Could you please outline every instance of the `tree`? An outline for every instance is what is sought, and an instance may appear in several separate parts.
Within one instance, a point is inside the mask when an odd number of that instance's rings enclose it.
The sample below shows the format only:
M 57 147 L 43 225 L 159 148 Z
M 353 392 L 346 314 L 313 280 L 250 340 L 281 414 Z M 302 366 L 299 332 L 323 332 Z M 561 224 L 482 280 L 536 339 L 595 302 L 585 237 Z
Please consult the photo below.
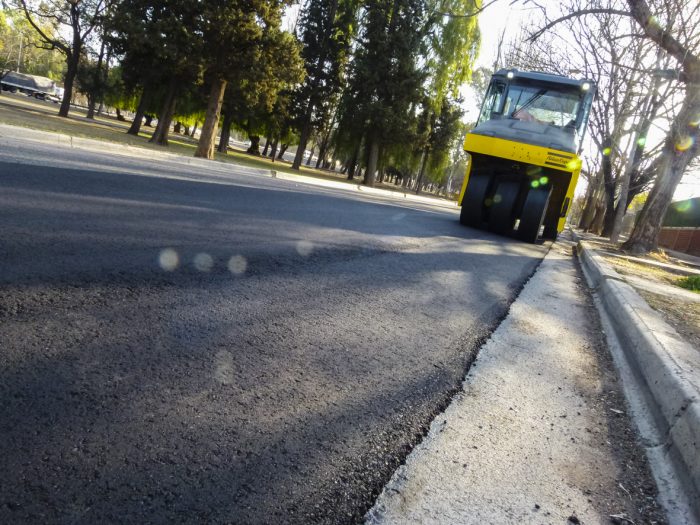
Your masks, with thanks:
M 459 88 L 470 79 L 473 65 L 480 44 L 480 35 L 476 16 L 469 16 L 479 10 L 480 3 L 473 0 L 442 0 L 436 5 L 430 7 L 434 14 L 429 16 L 426 26 L 427 44 L 425 51 L 426 90 L 427 96 L 423 104 L 422 131 L 418 133 L 423 138 L 420 152 L 421 160 L 416 193 L 421 192 L 421 186 L 431 153 L 435 158 L 431 161 L 432 168 L 443 163 L 444 152 L 440 147 L 452 143 L 453 136 L 458 129 L 458 122 L 462 115 L 453 104 L 447 101 L 448 97 L 454 99 L 458 98 Z M 443 10 L 447 10 L 453 16 L 444 16 Z M 432 129 L 439 124 L 439 130 Z
M 201 3 L 188 0 L 121 0 L 110 12 L 109 18 L 105 24 L 105 37 L 116 56 L 121 57 L 121 69 L 126 90 L 141 93 L 134 121 L 128 133 L 138 134 L 143 116 L 146 112 L 158 114 L 158 124 L 150 140 L 159 145 L 167 145 L 170 126 L 175 113 L 178 99 L 192 87 L 200 74 L 200 63 L 203 52 L 200 26 L 203 22 Z
M 302 52 L 306 73 L 306 80 L 295 93 L 299 114 L 298 126 L 300 130 L 299 145 L 292 165 L 292 169 L 300 169 L 303 155 L 310 137 L 327 119 L 330 109 L 329 102 L 336 99 L 345 82 L 345 72 L 349 56 L 359 4 L 358 0 L 310 0 L 301 15 L 300 25 Z
M 425 48 L 426 15 L 425 4 L 420 0 L 369 0 L 366 4 L 364 14 L 365 24 L 360 36 L 353 64 L 349 86 L 344 95 L 343 112 L 340 119 L 342 125 L 351 121 L 350 127 L 358 131 L 353 138 L 356 145 L 364 141 L 366 164 L 364 183 L 369 186 L 374 186 L 377 168 L 382 165 L 382 155 L 391 151 L 395 146 L 408 144 L 415 136 L 417 126 L 416 109 L 424 98 L 423 92 L 426 73 L 419 68 L 418 61 Z
M 665 215 L 676 188 L 690 163 L 698 155 L 698 135 L 700 107 L 700 8 L 697 3 L 681 0 L 657 0 L 651 3 L 644 0 L 626 0 L 624 8 L 616 8 L 618 3 L 600 7 L 588 7 L 574 10 L 546 25 L 535 36 L 563 21 L 578 17 L 603 13 L 631 18 L 642 32 L 639 37 L 652 42 L 663 53 L 675 60 L 677 67 L 677 77 L 684 87 L 683 99 L 670 123 L 658 162 L 656 181 L 628 241 L 621 248 L 638 255 L 656 249 L 658 235 Z
M 252 144 L 251 152 L 257 154 L 257 142 L 261 133 L 280 138 L 288 132 L 291 125 L 289 113 L 290 93 L 291 89 L 303 80 L 304 71 L 293 34 L 283 32 L 275 32 L 272 38 L 261 42 L 256 54 L 257 60 L 246 67 L 241 67 L 230 76 L 223 107 L 223 118 L 219 152 L 226 152 L 231 128 L 234 125 L 248 134 Z
M 47 77 L 57 81 L 62 79 L 65 67 L 65 63 L 60 54 L 41 48 L 42 44 L 36 32 L 29 24 L 22 13 L 17 10 L 6 9 L 0 12 L 0 72 L 14 70 L 20 72 Z M 47 34 L 53 35 L 53 27 L 44 24 L 43 29 Z
M 40 37 L 41 45 L 44 49 L 57 50 L 65 56 L 66 68 L 64 83 L 64 93 L 58 114 L 62 117 L 68 117 L 74 84 L 78 70 L 79 61 L 87 39 L 101 21 L 103 15 L 114 0 L 79 0 L 59 1 L 51 3 L 39 2 L 35 0 L 13 0 L 25 16 L 27 21 Z M 45 31 L 46 26 L 51 27 L 53 32 Z
M 284 77 L 284 68 L 274 70 L 269 67 L 271 54 L 279 53 L 280 57 L 288 57 L 293 65 L 298 55 L 298 49 L 292 37 L 281 30 L 282 9 L 287 5 L 288 0 L 254 0 L 244 3 L 229 1 L 223 3 L 217 0 L 203 1 L 205 22 L 202 36 L 206 53 L 203 63 L 205 77 L 210 88 L 205 118 L 195 156 L 212 159 L 214 152 L 215 138 L 227 83 L 238 76 L 242 71 L 243 76 L 261 67 L 269 73 L 276 73 L 278 77 Z

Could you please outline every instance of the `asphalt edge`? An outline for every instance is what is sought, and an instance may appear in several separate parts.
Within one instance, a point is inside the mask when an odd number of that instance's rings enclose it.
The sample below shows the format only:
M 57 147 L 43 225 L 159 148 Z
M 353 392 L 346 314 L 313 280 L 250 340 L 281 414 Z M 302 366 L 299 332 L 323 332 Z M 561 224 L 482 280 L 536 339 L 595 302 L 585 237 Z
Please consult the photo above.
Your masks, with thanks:
M 615 270 L 605 263 L 603 258 L 586 242 L 573 233 L 577 243 L 577 253 L 586 278 L 596 297 L 596 304 L 603 319 L 607 337 L 622 379 L 625 393 L 649 460 L 659 491 L 660 502 L 666 509 L 671 524 L 700 524 L 700 398 L 697 385 L 693 385 L 686 368 L 674 356 L 695 351 L 644 300 Z

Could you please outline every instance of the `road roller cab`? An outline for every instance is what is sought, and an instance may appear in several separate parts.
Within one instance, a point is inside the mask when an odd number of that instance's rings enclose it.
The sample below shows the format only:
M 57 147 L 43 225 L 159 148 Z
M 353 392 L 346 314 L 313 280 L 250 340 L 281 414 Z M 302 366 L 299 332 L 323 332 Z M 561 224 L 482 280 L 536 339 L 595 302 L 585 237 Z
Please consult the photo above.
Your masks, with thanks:
M 550 74 L 503 69 L 493 75 L 476 125 L 466 136 L 464 146 L 470 157 L 459 199 L 461 209 L 460 222 L 467 226 L 486 229 L 502 235 L 511 235 L 528 242 L 535 242 L 542 232 L 543 238 L 554 239 L 563 228 L 581 168 L 580 151 L 596 86 L 591 80 L 577 80 Z

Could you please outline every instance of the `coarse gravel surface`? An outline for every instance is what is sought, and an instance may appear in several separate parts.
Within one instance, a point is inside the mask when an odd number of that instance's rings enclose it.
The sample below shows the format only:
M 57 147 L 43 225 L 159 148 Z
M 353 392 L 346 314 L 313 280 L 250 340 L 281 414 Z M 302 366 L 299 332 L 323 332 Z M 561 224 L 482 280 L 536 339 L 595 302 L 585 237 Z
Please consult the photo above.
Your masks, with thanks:
M 358 523 L 396 468 L 458 388 L 477 348 L 496 326 L 549 247 L 528 245 L 460 227 L 456 209 L 422 203 L 398 202 L 353 191 L 314 187 L 215 166 L 209 170 L 172 161 L 139 160 L 4 138 L 0 154 L 0 523 Z

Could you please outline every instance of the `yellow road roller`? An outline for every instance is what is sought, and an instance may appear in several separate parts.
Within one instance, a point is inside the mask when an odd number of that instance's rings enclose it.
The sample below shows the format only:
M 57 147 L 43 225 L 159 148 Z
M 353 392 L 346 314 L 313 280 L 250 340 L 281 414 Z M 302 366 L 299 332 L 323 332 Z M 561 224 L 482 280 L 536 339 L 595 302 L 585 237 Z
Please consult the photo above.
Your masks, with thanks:
M 476 126 L 465 136 L 464 149 L 470 156 L 458 203 L 461 207 L 460 221 L 463 225 L 487 230 L 533 243 L 540 238 L 555 239 L 563 229 L 581 168 L 579 154 L 595 92 L 595 83 L 588 79 L 578 80 L 546 73 L 501 69 L 492 76 Z

